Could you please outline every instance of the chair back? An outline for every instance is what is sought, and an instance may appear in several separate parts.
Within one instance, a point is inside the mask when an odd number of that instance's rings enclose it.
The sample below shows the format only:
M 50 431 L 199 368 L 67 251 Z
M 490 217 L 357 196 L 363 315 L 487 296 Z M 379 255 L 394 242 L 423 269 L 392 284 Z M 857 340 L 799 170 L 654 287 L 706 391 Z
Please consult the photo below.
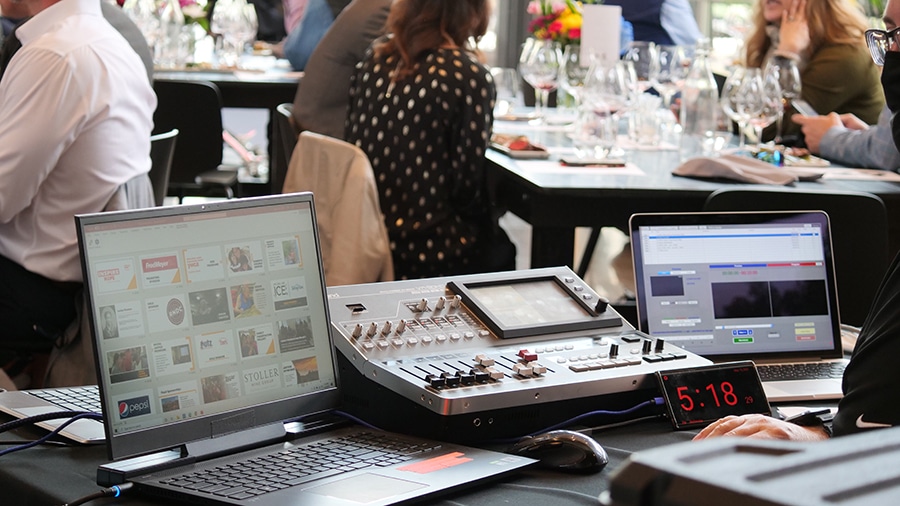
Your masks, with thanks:
M 290 161 L 283 188 L 284 193 L 310 191 L 314 194 L 318 227 L 324 267 L 326 284 L 331 286 L 393 280 L 394 272 L 388 236 L 380 206 L 378 192 L 372 167 L 365 153 L 353 144 L 309 131 L 300 133 L 298 142 Z
M 272 193 L 281 193 L 291 156 L 298 140 L 299 130 L 294 124 L 292 117 L 292 103 L 282 103 L 276 107 L 273 130 L 275 146 L 272 150 L 272 158 L 269 169 L 269 180 Z
M 213 83 L 206 81 L 192 81 L 156 79 L 153 86 L 157 95 L 158 103 L 154 116 L 154 134 L 160 134 L 175 129 L 179 130 L 179 140 L 176 145 L 171 167 L 169 186 L 170 190 L 176 190 L 180 187 L 195 187 L 197 176 L 206 171 L 217 169 L 222 162 L 223 148 L 222 98 L 218 87 Z
M 746 188 L 728 188 L 715 191 L 706 199 L 704 211 L 823 210 L 829 215 L 838 291 L 839 309 L 842 323 L 862 325 L 868 313 L 878 287 L 887 270 L 889 259 L 887 215 L 883 201 L 878 196 L 864 192 L 836 191 L 798 191 L 787 188 L 750 189 Z
M 152 184 L 156 206 L 162 206 L 168 191 L 168 187 L 171 168 L 175 152 L 176 141 L 179 131 L 178 129 L 174 129 L 167 132 L 151 136 L 151 146 L 150 155 L 152 163 L 149 175 Z

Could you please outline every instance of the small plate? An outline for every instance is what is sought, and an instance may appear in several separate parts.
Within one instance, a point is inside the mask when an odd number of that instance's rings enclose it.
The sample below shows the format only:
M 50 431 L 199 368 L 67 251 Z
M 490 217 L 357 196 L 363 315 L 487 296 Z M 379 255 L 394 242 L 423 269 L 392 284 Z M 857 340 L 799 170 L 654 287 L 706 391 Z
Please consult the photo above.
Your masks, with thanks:
M 545 148 L 532 145 L 532 149 L 524 150 L 513 150 L 506 146 L 501 144 L 492 142 L 490 143 L 490 147 L 512 158 L 519 159 L 545 159 L 549 158 L 550 154 Z

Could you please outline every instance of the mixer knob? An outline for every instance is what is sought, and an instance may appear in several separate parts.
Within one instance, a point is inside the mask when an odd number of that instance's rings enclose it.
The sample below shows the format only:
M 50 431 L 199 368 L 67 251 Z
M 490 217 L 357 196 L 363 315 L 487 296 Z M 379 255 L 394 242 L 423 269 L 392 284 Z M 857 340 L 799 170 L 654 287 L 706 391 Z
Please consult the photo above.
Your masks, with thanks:
M 644 340 L 642 346 L 642 353 L 645 354 L 649 354 L 651 350 L 652 342 L 649 340 Z
M 490 375 L 486 372 L 481 370 L 475 369 L 470 370 L 470 374 L 474 375 L 475 381 L 478 383 L 485 383 L 490 379 Z
M 444 307 L 446 302 L 446 298 L 442 296 L 437 300 L 437 301 L 434 308 L 434 311 L 441 311 Z
M 375 322 L 371 322 L 368 329 L 366 333 L 369 337 L 371 337 L 375 335 L 377 331 L 377 323 Z
M 542 375 L 546 373 L 548 369 L 544 366 L 536 362 L 530 362 L 527 366 L 530 366 L 534 375 Z
M 660 338 L 656 339 L 655 350 L 656 353 L 660 353 L 664 351 L 665 344 L 665 340 Z
M 381 335 L 386 335 L 390 333 L 392 327 L 392 323 L 389 320 L 385 322 L 381 332 L 383 334 Z
M 475 375 L 471 373 L 465 373 L 461 371 L 457 371 L 456 375 L 460 378 L 461 384 L 465 386 L 471 385 L 475 383 Z
M 609 355 L 612 359 L 613 358 L 617 357 L 619 352 L 619 345 L 614 343 L 610 345 Z
M 533 371 L 532 367 L 531 367 L 526 364 L 518 363 L 513 365 L 513 371 L 514 373 L 524 377 L 529 377 L 533 375 Z
M 604 313 L 607 309 L 609 304 L 609 300 L 603 296 L 599 296 L 597 302 L 595 306 L 595 311 L 598 313 Z
M 536 361 L 537 359 L 537 354 L 529 351 L 526 349 L 522 349 L 516 354 L 521 358 L 527 362 Z
M 420 301 L 416 306 L 416 311 L 421 312 L 425 311 L 427 308 L 428 300 L 423 298 Z
M 446 385 L 449 387 L 454 387 L 459 386 L 461 380 L 460 376 L 448 372 L 444 372 L 440 374 L 446 381 Z
M 459 307 L 461 303 L 461 298 L 459 295 L 455 295 L 451 301 L 450 303 L 450 307 L 455 309 Z
M 396 331 L 397 334 L 401 334 L 405 332 L 407 325 L 407 324 L 405 319 L 401 319 L 398 324 Z
M 499 380 L 503 379 L 504 375 L 504 373 L 495 369 L 492 367 L 487 367 L 486 366 L 485 371 L 489 376 L 492 380 Z
M 357 323 L 354 328 L 351 334 L 351 335 L 354 339 L 358 339 L 362 334 L 363 328 L 361 324 Z
M 446 386 L 446 380 L 443 376 L 439 376 L 434 374 L 429 374 L 424 378 L 432 387 L 436 388 L 440 388 Z
M 491 366 L 495 364 L 495 360 L 489 357 L 484 354 L 477 354 L 475 358 L 476 363 L 486 367 Z

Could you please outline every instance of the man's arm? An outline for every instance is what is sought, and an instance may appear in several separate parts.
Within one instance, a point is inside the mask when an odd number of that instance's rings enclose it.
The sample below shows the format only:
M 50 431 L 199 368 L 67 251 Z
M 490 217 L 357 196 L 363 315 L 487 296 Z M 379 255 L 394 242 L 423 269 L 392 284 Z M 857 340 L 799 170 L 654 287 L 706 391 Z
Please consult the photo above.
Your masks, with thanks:
M 886 170 L 895 170 L 900 168 L 900 152 L 894 144 L 890 124 L 891 113 L 888 109 L 884 108 L 876 125 L 866 129 L 847 128 L 835 113 L 821 118 L 801 118 L 794 116 L 794 121 L 802 126 L 807 145 L 813 153 L 819 154 L 825 158 L 852 167 L 862 167 Z

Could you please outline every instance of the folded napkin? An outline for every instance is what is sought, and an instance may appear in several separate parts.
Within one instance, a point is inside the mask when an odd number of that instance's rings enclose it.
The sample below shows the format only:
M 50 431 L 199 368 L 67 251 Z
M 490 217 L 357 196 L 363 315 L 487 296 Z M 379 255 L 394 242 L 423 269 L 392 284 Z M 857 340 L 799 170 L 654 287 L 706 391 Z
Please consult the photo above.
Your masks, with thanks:
M 747 157 L 736 155 L 723 155 L 716 158 L 706 157 L 693 158 L 679 165 L 672 173 L 676 175 L 692 177 L 728 179 L 744 183 L 757 184 L 789 185 L 801 179 L 798 174 L 784 167 L 778 167 L 762 161 Z

